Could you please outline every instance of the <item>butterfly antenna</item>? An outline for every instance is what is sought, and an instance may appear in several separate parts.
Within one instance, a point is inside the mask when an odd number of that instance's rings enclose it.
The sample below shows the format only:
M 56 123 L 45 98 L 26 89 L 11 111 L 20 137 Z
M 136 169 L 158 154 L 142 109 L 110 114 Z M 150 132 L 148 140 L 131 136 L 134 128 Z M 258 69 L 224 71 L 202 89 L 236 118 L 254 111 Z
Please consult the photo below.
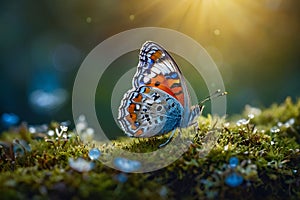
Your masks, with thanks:
M 229 94 L 225 91 L 226 92 L 221 92 L 221 91 L 219 88 L 218 90 L 208 96 L 199 103 L 199 104 L 203 104 L 208 101 L 213 100 L 211 99 L 215 98 Z

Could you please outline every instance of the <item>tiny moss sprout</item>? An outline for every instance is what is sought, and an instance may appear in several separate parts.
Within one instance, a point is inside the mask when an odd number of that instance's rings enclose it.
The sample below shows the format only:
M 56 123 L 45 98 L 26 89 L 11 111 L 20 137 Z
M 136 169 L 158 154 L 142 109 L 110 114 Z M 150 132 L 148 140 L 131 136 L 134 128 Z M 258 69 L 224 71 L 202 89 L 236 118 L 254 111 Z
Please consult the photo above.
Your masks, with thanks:
M 48 135 L 53 137 L 53 135 L 54 137 L 56 133 L 56 136 L 58 136 L 54 139 L 50 139 L 46 137 L 45 140 L 46 142 L 50 143 L 55 146 L 58 147 L 61 145 L 62 149 L 63 148 L 68 140 L 68 134 L 67 136 L 68 127 L 63 125 L 60 125 L 58 129 L 58 127 L 55 128 L 55 133 L 54 135 L 53 131 L 51 130 L 48 131 Z

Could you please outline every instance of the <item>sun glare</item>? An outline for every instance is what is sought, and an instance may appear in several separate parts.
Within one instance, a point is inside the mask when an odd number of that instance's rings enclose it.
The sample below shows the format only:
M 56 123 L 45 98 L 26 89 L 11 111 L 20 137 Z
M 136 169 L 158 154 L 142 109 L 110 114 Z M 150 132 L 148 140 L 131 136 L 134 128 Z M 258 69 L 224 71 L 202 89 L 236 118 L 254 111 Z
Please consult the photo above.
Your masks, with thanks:
M 130 14 L 125 15 L 127 20 L 131 21 L 130 15 L 134 15 L 134 25 L 138 27 L 142 24 L 144 26 L 153 26 L 169 28 L 176 30 L 188 35 L 197 41 L 206 48 L 212 47 L 219 50 L 226 57 L 234 62 L 245 62 L 247 63 L 263 53 L 270 57 L 277 57 L 278 52 L 273 49 L 283 48 L 287 45 L 285 38 L 293 39 L 293 34 L 299 30 L 299 25 L 298 21 L 291 17 L 286 9 L 287 5 L 286 1 L 278 0 L 177 0 L 179 1 L 167 0 L 163 1 L 155 0 L 142 4 L 135 3 L 141 1 L 131 0 L 129 4 L 123 5 Z

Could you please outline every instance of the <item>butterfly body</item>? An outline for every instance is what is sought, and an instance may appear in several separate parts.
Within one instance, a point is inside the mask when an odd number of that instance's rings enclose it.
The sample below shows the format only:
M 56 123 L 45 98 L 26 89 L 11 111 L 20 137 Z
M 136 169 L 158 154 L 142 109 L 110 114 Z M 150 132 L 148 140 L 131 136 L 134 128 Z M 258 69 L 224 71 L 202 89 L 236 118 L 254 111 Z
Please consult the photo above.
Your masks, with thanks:
M 149 41 L 142 46 L 140 51 L 138 68 L 132 82 L 133 88 L 126 93 L 123 98 L 119 110 L 119 115 L 118 120 L 122 128 L 128 136 L 135 137 L 150 137 L 165 134 L 179 127 L 180 128 L 186 127 L 194 123 L 195 118 L 199 116 L 204 106 L 195 105 L 197 106 L 190 107 L 190 99 L 185 80 L 179 68 L 173 59 L 164 48 L 153 42 Z

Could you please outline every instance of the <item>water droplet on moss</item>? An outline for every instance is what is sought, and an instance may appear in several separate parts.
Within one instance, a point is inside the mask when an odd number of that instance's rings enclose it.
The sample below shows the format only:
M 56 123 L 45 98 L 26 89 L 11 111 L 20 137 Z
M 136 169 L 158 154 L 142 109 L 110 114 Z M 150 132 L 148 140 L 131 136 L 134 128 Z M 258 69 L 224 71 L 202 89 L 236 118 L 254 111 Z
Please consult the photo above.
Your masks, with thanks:
M 224 151 L 228 151 L 228 147 L 230 146 L 226 145 L 224 147 Z
M 251 119 L 255 118 L 254 117 L 254 114 L 250 113 L 249 115 L 248 113 L 248 118 Z
M 117 174 L 115 177 L 116 180 L 121 183 L 125 183 L 128 179 L 127 175 L 123 173 L 119 173 L 121 174 Z
M 236 124 L 238 126 L 247 125 L 250 121 L 250 119 L 241 119 L 237 121 Z
M 285 127 L 288 128 L 292 126 L 295 122 L 295 120 L 296 119 L 292 118 L 290 119 L 286 122 L 284 124 Z
M 236 168 L 239 163 L 239 161 L 237 157 L 231 157 L 229 160 L 229 166 L 232 168 Z
M 52 130 L 48 130 L 47 133 L 49 136 L 54 136 L 55 132 Z
M 101 152 L 98 148 L 94 148 L 90 150 L 88 155 L 91 160 L 95 160 L 99 158 L 101 154 Z
M 93 162 L 89 162 L 83 159 L 84 158 L 79 158 L 75 160 L 71 158 L 69 160 L 69 164 L 71 168 L 79 172 L 87 172 L 93 169 L 94 168 L 94 164 Z
M 280 132 L 280 129 L 276 126 L 275 126 L 271 128 L 270 131 L 272 133 L 276 133 Z
M 166 197 L 168 193 L 168 191 L 166 187 L 164 186 L 163 185 L 159 192 L 160 196 L 162 197 Z
M 114 159 L 114 163 L 115 167 L 116 167 L 120 170 L 124 172 L 132 172 L 136 171 L 141 167 L 141 163 L 139 161 L 126 159 L 127 158 L 124 158 L 118 157 Z
M 230 123 L 229 122 L 225 122 L 223 125 L 223 126 L 228 128 L 230 125 Z
M 225 182 L 226 184 L 232 187 L 236 187 L 240 185 L 243 181 L 243 177 L 235 173 L 232 173 L 230 174 L 226 177 Z
M 277 122 L 277 126 L 280 127 L 284 124 L 281 122 Z

